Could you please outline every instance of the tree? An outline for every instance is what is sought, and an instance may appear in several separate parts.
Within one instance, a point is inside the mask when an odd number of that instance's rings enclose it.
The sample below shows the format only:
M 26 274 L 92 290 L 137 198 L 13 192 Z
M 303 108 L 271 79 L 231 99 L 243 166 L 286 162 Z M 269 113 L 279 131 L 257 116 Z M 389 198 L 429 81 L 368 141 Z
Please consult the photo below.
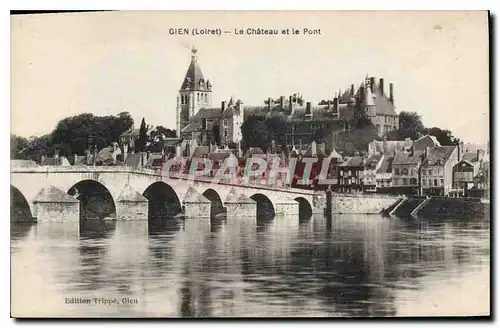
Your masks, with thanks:
M 157 126 L 156 130 L 157 132 L 157 133 L 161 134 L 167 138 L 176 138 L 177 136 L 176 131 L 174 128 L 173 130 L 166 128 L 162 126 Z
M 326 138 L 330 135 L 331 131 L 330 130 L 325 128 L 326 127 L 318 127 L 313 133 L 312 138 L 315 142 L 319 143 L 324 142 Z
M 289 128 L 287 121 L 281 116 L 271 116 L 264 121 L 267 127 L 270 134 L 271 140 L 275 140 L 276 144 L 284 146 L 287 142 L 287 135 Z
M 115 116 L 105 116 L 99 117 L 89 113 L 85 113 L 70 117 L 66 117 L 58 122 L 54 130 L 50 133 L 40 137 L 30 138 L 20 155 L 24 158 L 39 161 L 41 156 L 53 156 L 57 148 L 61 156 L 69 156 L 73 154 L 83 155 L 86 149 L 96 147 L 99 149 L 109 146 L 112 142 L 117 142 L 121 134 L 133 125 L 133 120 L 128 112 L 123 112 Z
M 426 130 L 421 117 L 418 113 L 414 112 L 410 112 L 402 111 L 399 115 L 399 127 L 397 136 L 398 136 L 400 140 L 404 140 L 406 138 L 410 138 L 417 141 L 419 134 L 425 134 Z
M 22 152 L 28 145 L 28 140 L 25 138 L 11 134 L 10 139 L 11 155 L 11 159 L 25 159 L 24 155 Z
M 266 152 L 270 144 L 271 140 L 271 134 L 269 131 L 268 127 L 264 122 L 262 118 L 257 116 L 250 116 L 243 123 L 241 127 L 242 136 L 244 143 L 245 149 L 252 147 L 259 147 Z
M 135 143 L 135 151 L 138 152 L 145 151 L 147 139 L 148 138 L 147 133 L 147 128 L 145 120 L 145 118 L 142 118 L 142 119 L 139 132 L 139 136 Z
M 210 138 L 212 142 L 219 146 L 221 145 L 220 131 L 220 127 L 219 123 L 214 123 L 216 124 L 213 124 Z

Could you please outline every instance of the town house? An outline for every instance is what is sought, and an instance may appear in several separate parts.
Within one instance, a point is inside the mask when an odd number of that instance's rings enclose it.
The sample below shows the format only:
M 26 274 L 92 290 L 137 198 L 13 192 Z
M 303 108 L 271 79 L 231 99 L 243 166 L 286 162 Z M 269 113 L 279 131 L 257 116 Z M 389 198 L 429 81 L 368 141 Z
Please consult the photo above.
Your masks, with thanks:
M 392 188 L 394 193 L 409 195 L 414 195 L 419 193 L 419 169 L 423 159 L 424 152 L 411 149 L 410 153 L 396 152 L 392 162 Z
M 447 196 L 453 187 L 453 167 L 459 162 L 459 154 L 458 147 L 454 146 L 435 146 L 426 150 L 427 155 L 426 155 L 421 168 L 421 179 L 422 195 Z

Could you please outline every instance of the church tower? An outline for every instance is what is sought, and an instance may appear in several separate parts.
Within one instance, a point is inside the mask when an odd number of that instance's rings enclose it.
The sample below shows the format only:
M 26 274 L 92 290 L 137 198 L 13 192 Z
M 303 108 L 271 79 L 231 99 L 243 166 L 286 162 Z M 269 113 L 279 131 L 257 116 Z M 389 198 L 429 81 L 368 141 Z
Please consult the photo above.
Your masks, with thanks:
M 209 80 L 205 80 L 198 62 L 197 51 L 194 47 L 191 51 L 191 61 L 180 89 L 177 99 L 177 136 L 181 138 L 181 132 L 190 122 L 192 117 L 197 113 L 200 108 L 206 108 L 211 107 L 212 96 L 211 93 L 212 86 Z

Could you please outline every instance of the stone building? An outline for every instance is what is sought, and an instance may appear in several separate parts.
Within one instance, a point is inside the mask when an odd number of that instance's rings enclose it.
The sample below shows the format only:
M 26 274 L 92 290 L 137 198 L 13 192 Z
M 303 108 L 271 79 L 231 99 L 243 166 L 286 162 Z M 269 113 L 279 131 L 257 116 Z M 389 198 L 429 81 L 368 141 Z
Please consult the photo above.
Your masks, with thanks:
M 461 156 L 461 160 L 454 166 L 453 171 L 453 188 L 457 190 L 458 195 L 464 196 L 468 196 L 468 191 L 473 188 L 478 189 L 484 189 L 482 185 L 480 187 L 478 184 L 479 179 L 478 178 L 481 173 L 481 168 L 484 154 L 482 150 L 478 149 L 477 148 L 476 152 L 469 152 L 465 153 Z
M 212 107 L 212 84 L 203 75 L 199 63 L 196 49 L 193 49 L 190 63 L 177 97 L 177 125 L 178 137 L 187 140 L 197 140 L 198 145 L 207 145 L 217 139 L 222 144 L 229 144 L 233 143 L 239 146 L 242 139 L 241 126 L 249 116 L 259 116 L 264 118 L 275 117 L 283 119 L 287 123 L 286 143 L 303 149 L 300 145 L 309 145 L 314 138 L 325 137 L 333 132 L 346 131 L 353 129 L 360 118 L 364 116 L 368 117 L 376 128 L 379 136 L 399 128 L 399 119 L 395 109 L 393 84 L 389 83 L 389 96 L 386 92 L 383 77 L 377 82 L 375 77 L 365 78 L 356 89 L 353 83 L 345 92 L 339 90 L 332 99 L 323 100 L 315 104 L 309 101 L 305 101 L 300 93 L 275 98 L 269 97 L 260 105 L 243 105 L 243 101 L 232 99 L 221 102 L 220 107 Z
M 421 179 L 422 195 L 447 196 L 453 187 L 453 168 L 459 161 L 460 153 L 457 146 L 436 146 L 431 148 L 429 146 L 426 150 L 426 155 L 421 168 Z
M 424 157 L 424 152 L 422 151 L 413 150 L 409 153 L 396 152 L 392 161 L 392 192 L 397 194 L 414 195 L 419 194 L 419 170 Z

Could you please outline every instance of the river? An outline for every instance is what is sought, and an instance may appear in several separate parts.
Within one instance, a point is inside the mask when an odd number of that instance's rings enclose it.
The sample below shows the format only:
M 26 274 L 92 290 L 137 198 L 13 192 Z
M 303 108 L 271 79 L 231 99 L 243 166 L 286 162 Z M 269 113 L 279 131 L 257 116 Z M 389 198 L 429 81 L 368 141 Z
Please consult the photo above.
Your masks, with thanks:
M 84 221 L 80 224 L 56 223 L 25 224 L 11 223 L 12 316 L 88 317 L 208 317 L 376 316 L 489 315 L 490 271 L 490 231 L 489 220 L 422 220 L 418 222 L 372 215 L 344 215 L 333 217 L 331 223 L 321 216 L 301 221 L 293 217 L 278 217 L 271 221 L 257 224 L 255 218 L 242 218 L 223 221 L 169 219 L 149 225 L 144 221 Z

